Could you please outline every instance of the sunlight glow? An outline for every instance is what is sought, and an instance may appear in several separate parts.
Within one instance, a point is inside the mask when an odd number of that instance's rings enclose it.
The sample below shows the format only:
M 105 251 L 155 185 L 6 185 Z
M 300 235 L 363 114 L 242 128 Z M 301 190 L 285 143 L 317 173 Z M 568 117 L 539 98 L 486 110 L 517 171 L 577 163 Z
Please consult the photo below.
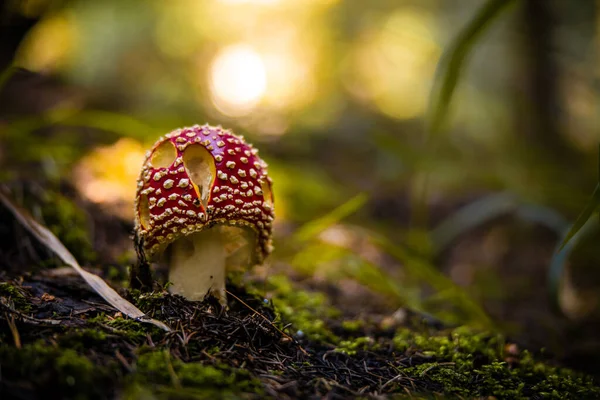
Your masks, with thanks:
M 398 119 L 408 119 L 418 117 L 424 112 L 430 88 L 430 84 L 441 50 L 435 40 L 433 29 L 435 25 L 432 16 L 422 10 L 410 8 L 403 8 L 391 14 L 383 24 L 375 27 L 363 37 L 350 62 L 350 77 L 345 83 L 349 90 L 357 97 L 370 102 L 383 113 Z
M 247 4 L 262 5 L 266 5 L 275 4 L 280 2 L 283 0 L 216 0 L 219 2 L 227 4 Z
M 15 64 L 34 71 L 57 70 L 66 65 L 71 57 L 75 47 L 77 33 L 70 15 L 66 14 L 57 14 L 44 19 L 36 25 L 27 36 L 19 49 L 15 59 Z
M 97 148 L 83 158 L 74 171 L 74 182 L 79 192 L 83 194 L 87 199 L 95 203 L 101 204 L 110 208 L 121 217 L 129 219 L 133 217 L 133 200 L 135 196 L 137 178 L 145 156 L 142 144 L 132 139 L 125 138 L 119 140 L 113 145 Z
M 267 78 L 265 65 L 262 57 L 252 48 L 246 45 L 234 45 L 225 48 L 216 57 L 210 68 L 210 82 L 213 103 L 218 110 L 227 116 L 240 116 L 248 114 L 258 103 L 265 93 L 267 85 Z

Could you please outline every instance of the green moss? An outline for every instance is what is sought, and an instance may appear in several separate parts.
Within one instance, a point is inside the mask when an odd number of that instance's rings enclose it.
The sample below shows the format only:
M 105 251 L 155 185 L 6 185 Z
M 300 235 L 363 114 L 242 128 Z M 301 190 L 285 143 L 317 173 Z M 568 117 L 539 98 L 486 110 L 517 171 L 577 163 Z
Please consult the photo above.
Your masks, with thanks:
M 272 299 L 275 310 L 279 315 L 283 324 L 291 323 L 296 334 L 300 336 L 304 335 L 315 341 L 322 341 L 337 342 L 339 340 L 326 325 L 326 319 L 335 318 L 339 316 L 341 312 L 327 304 L 326 296 L 322 293 L 299 290 L 293 286 L 291 282 L 285 277 L 281 275 L 269 277 L 267 284 L 267 288 L 273 295 Z
M 473 332 L 463 327 L 447 332 L 430 336 L 407 330 L 400 330 L 394 338 L 394 345 L 398 351 L 414 355 L 413 359 L 427 361 L 419 365 L 400 369 L 403 375 L 429 379 L 439 386 L 441 393 L 467 397 L 494 396 L 498 398 L 523 399 L 528 398 L 535 393 L 541 393 L 546 398 L 595 398 L 600 395 L 600 389 L 591 378 L 567 369 L 558 368 L 535 360 L 529 352 L 523 350 L 517 358 L 505 352 L 505 341 L 502 336 Z M 512 359 L 511 365 L 506 361 Z
M 130 293 L 133 299 L 135 305 L 145 312 L 149 312 L 150 310 L 154 310 L 153 317 L 160 319 L 161 315 L 160 306 L 164 304 L 166 292 L 165 291 L 159 292 L 155 292 L 145 293 L 138 290 L 131 290 Z
M 106 279 L 121 287 L 128 287 L 129 278 L 127 268 L 121 268 L 117 266 L 109 266 L 106 272 Z M 130 259 L 126 259 L 128 260 L 123 261 L 123 265 L 127 265 Z
M 0 360 L 2 360 L 2 369 L 3 379 L 10 382 L 22 381 L 39 391 L 38 395 L 51 394 L 58 397 L 82 399 L 103 397 L 106 388 L 103 383 L 107 381 L 111 368 L 116 369 L 114 365 L 109 365 L 102 367 L 94 364 L 87 358 L 79 354 L 74 350 L 53 346 L 43 341 L 39 341 L 24 346 L 20 349 L 10 346 L 0 346 Z
M 45 193 L 42 206 L 42 213 L 44 221 L 50 229 L 73 254 L 80 263 L 90 262 L 96 259 L 97 255 L 93 249 L 88 228 L 88 219 L 83 210 L 70 199 L 55 191 L 47 190 Z
M 262 385 L 246 371 L 229 367 L 222 364 L 208 365 L 198 362 L 186 363 L 174 357 L 167 351 L 142 351 L 136 362 L 136 368 L 132 378 L 134 382 L 152 385 L 155 391 L 164 393 L 176 388 L 181 393 L 186 392 L 191 395 L 198 396 L 217 392 L 221 394 L 247 393 L 262 394 Z
M 221 352 L 221 349 L 217 346 L 213 346 L 205 350 L 207 354 L 212 356 L 217 355 Z
M 75 329 L 71 328 L 64 333 L 64 334 L 57 337 L 56 342 L 60 347 L 72 349 L 79 352 L 83 352 L 91 348 L 98 347 L 102 347 L 107 339 L 107 334 L 99 329 L 91 328 L 85 328 Z
M 31 312 L 32 307 L 23 289 L 7 282 L 0 282 L 0 297 L 4 298 L 11 307 L 20 312 L 27 314 Z
M 88 320 L 91 324 L 96 324 L 100 329 L 107 327 L 111 329 L 112 334 L 123 336 L 132 341 L 138 343 L 144 341 L 149 333 L 152 334 L 156 333 L 157 329 L 147 324 L 143 324 L 132 319 L 119 317 L 115 318 L 109 317 L 102 313 L 95 317 Z
M 375 350 L 377 347 L 373 338 L 369 337 L 360 337 L 353 340 L 346 340 L 340 341 L 338 346 L 334 350 L 338 352 L 351 356 L 355 356 L 358 351 L 362 351 L 366 350 L 371 349 Z
M 363 328 L 365 324 L 364 321 L 360 320 L 344 320 L 342 323 L 342 328 L 347 331 L 350 332 L 356 332 Z

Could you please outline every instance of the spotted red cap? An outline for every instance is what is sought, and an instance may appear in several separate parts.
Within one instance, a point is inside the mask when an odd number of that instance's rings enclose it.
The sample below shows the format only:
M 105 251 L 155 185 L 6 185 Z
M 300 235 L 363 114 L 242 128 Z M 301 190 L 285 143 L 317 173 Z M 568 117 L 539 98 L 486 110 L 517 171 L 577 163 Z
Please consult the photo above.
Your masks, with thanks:
M 151 259 L 163 252 L 168 245 L 179 238 L 219 224 L 251 228 L 256 234 L 256 249 L 253 262 L 260 264 L 271 251 L 271 238 L 274 215 L 271 179 L 267 176 L 267 164 L 258 157 L 258 152 L 241 137 L 219 127 L 196 125 L 188 128 L 178 129 L 160 138 L 148 152 L 138 181 L 135 208 L 135 229 L 147 257 Z

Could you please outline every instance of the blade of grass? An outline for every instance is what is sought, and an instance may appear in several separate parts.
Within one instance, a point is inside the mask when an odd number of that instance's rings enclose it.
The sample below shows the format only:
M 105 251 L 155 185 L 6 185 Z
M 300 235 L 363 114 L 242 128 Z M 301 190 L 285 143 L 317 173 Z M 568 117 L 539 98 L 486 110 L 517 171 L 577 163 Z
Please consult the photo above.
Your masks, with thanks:
M 4 86 L 8 81 L 19 69 L 18 67 L 10 66 L 6 68 L 0 73 L 0 92 L 4 87 Z
M 393 299 L 400 306 L 408 307 L 416 311 L 424 312 L 418 293 L 407 288 L 376 265 L 370 262 L 360 255 L 353 249 L 327 242 L 317 240 L 311 242 L 303 249 L 297 253 L 291 261 L 291 265 L 298 271 L 308 275 L 312 275 L 318 272 L 320 276 L 324 276 L 328 281 L 337 282 L 344 277 L 352 279 L 379 294 Z
M 293 240 L 297 242 L 304 242 L 317 236 L 317 235 L 341 220 L 354 213 L 361 208 L 366 202 L 368 198 L 367 193 L 360 193 L 346 202 L 325 215 L 315 220 L 309 222 L 302 226 L 293 236 Z
M 411 217 L 411 226 L 423 229 L 427 224 L 427 218 L 426 199 L 428 195 L 430 179 L 430 160 L 436 159 L 436 142 L 433 141 L 441 131 L 447 118 L 453 96 L 468 56 L 479 39 L 493 24 L 497 19 L 515 0 L 489 0 L 482 5 L 473 17 L 459 33 L 442 56 L 436 70 L 436 75 L 429 99 L 425 145 L 422 153 L 423 157 L 420 162 L 420 173 L 415 175 L 414 191 L 411 198 L 414 205 Z
M 52 126 L 81 127 L 91 128 L 114 133 L 123 136 L 134 138 L 140 140 L 147 140 L 148 137 L 153 137 L 158 130 L 132 117 L 118 113 L 98 110 L 88 110 L 82 111 L 75 109 L 56 109 L 37 117 L 31 117 L 21 120 L 16 120 L 6 127 L 9 133 L 22 135 L 23 134 L 32 132 L 45 127 Z
M 583 217 L 586 212 L 584 211 L 573 227 L 567 233 L 561 244 L 557 246 L 550 263 L 548 277 L 548 281 L 550 300 L 552 305 L 556 311 L 562 312 L 559 299 L 560 297 L 560 287 L 567 265 L 570 255 L 577 244 L 582 237 L 591 233 L 594 229 L 598 229 L 598 225 L 596 221 L 589 219 L 589 217 L 594 210 L 592 209 L 587 216 Z
M 117 133 L 121 135 L 141 140 L 146 140 L 158 131 L 154 128 L 130 116 L 113 112 L 98 110 L 87 110 L 74 113 L 63 114 L 59 112 L 49 115 L 49 122 L 60 125 L 85 127 Z
M 437 254 L 446 248 L 460 236 L 478 227 L 491 220 L 500 216 L 514 211 L 516 204 L 516 200 L 514 196 L 509 193 L 500 193 L 487 196 L 468 204 L 452 214 L 444 220 L 430 233 Z
M 536 204 L 527 204 L 521 201 L 513 194 L 506 192 L 501 192 L 482 197 L 462 207 L 444 220 L 430 233 L 437 254 L 445 249 L 459 237 L 501 216 L 513 214 L 522 220 L 538 224 L 551 230 L 559 236 L 563 235 L 567 224 L 566 220 L 556 210 Z
M 575 236 L 584 226 L 593 214 L 600 206 L 600 182 L 596 187 L 591 197 L 584 210 L 580 214 L 577 218 L 573 225 L 565 236 L 559 247 L 557 251 L 562 251 L 565 247 Z
M 291 261 L 291 265 L 297 270 L 311 275 L 317 271 L 329 281 L 336 282 L 345 276 L 354 280 L 375 292 L 392 299 L 400 306 L 409 308 L 418 312 L 431 314 L 446 321 L 448 316 L 437 315 L 436 308 L 428 307 L 423 300 L 418 289 L 418 283 L 426 283 L 435 290 L 437 294 L 443 294 L 445 301 L 455 307 L 460 315 L 466 315 L 467 323 L 480 328 L 493 329 L 493 323 L 487 314 L 469 295 L 464 289 L 457 285 L 422 257 L 417 254 L 392 243 L 386 238 L 372 231 L 368 231 L 369 238 L 378 248 L 400 261 L 405 268 L 407 280 L 401 282 L 378 266 L 370 262 L 357 253 L 356 249 L 316 240 L 309 240 Z M 463 316 L 461 323 L 466 322 Z M 406 286 L 409 281 L 413 283 Z
M 457 85 L 466 59 L 481 36 L 492 26 L 494 21 L 516 0 L 489 0 L 482 6 L 459 34 L 442 57 L 438 65 L 433 89 L 430 96 L 429 115 L 429 127 L 428 132 L 431 137 L 440 131 L 447 116 L 450 104 Z
M 393 243 L 385 237 L 372 231 L 371 239 L 373 243 L 398 260 L 402 262 L 408 273 L 433 287 L 437 292 L 447 292 L 452 294 L 453 302 L 468 314 L 471 318 L 473 323 L 484 328 L 492 329 L 494 325 L 491 319 L 481 307 L 464 289 L 457 285 L 449 278 L 439 271 L 431 264 L 417 254 L 413 254 L 409 249 L 405 249 L 400 246 Z

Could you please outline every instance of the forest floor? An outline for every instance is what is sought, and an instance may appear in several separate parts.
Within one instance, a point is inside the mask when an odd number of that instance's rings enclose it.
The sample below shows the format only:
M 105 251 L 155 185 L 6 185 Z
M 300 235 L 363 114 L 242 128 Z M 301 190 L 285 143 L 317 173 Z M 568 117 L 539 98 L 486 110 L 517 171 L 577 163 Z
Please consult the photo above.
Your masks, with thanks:
M 129 319 L 107 304 L 70 269 L 63 267 L 32 239 L 4 209 L 0 212 L 0 399 L 66 398 L 180 399 L 221 398 L 323 398 L 334 399 L 357 398 L 528 398 L 585 399 L 600 398 L 600 387 L 596 377 L 562 367 L 544 352 L 533 352 L 495 332 L 483 332 L 461 327 L 448 327 L 429 317 L 403 308 L 388 314 L 376 312 L 358 314 L 337 300 L 335 290 L 319 290 L 279 273 L 261 279 L 254 275 L 231 279 L 228 285 L 228 310 L 213 301 L 191 302 L 160 289 L 148 294 L 126 290 L 127 265 L 101 265 L 89 270 L 104 278 L 124 296 L 148 315 L 169 325 L 173 330 L 167 333 L 151 325 Z M 85 259 L 85 246 L 76 235 L 65 234 L 74 223 L 74 217 L 63 210 L 60 218 L 45 214 L 47 223 L 63 229 L 54 229 L 79 258 Z M 108 222 L 109 230 L 119 228 Z

